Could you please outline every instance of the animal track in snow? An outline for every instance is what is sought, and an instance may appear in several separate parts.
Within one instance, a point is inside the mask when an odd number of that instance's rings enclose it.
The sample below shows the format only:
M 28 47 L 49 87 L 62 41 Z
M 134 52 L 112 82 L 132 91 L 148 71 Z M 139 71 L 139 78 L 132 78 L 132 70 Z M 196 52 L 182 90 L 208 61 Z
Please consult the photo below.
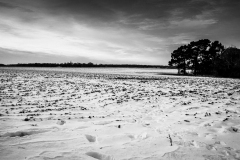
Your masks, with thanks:
M 0 137 L 22 137 L 35 134 L 43 133 L 45 131 L 18 131 L 16 132 L 8 132 L 2 135 L 0 135 Z
M 87 135 L 85 135 L 86 139 L 90 142 L 96 142 L 97 141 L 97 137 L 90 135 L 85 134 Z
M 101 160 L 114 160 L 114 158 L 110 156 L 104 155 L 97 152 L 88 152 L 85 154 L 96 159 Z

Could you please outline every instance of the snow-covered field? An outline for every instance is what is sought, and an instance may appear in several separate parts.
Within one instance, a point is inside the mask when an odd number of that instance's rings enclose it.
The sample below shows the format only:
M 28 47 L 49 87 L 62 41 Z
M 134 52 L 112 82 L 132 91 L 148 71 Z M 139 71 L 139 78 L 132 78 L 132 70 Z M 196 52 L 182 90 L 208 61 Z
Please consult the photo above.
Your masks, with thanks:
M 73 71 L 48 69 L 0 68 L 0 160 L 19 160 L 23 159 L 34 160 L 97 160 L 173 160 L 201 160 L 240 159 L 240 79 L 168 76 L 157 74 L 164 72 L 156 69 L 117 69 L 109 70 L 93 69 L 81 71 Z M 167 73 L 176 71 L 165 70 Z
M 41 71 L 45 71 L 50 72 L 54 71 L 63 72 L 70 72 L 85 73 L 89 73 L 114 74 L 134 75 L 150 75 L 169 74 L 177 74 L 177 69 L 170 69 L 152 68 L 115 68 L 105 67 L 99 68 L 101 67 L 93 68 L 94 67 L 86 68 L 74 68 L 68 67 L 70 68 L 54 67 L 51 68 L 47 67 L 19 67 L 15 68 L 9 67 L 4 67 L 4 69 L 6 69 L 13 70 L 11 69 L 18 70 L 24 70 Z

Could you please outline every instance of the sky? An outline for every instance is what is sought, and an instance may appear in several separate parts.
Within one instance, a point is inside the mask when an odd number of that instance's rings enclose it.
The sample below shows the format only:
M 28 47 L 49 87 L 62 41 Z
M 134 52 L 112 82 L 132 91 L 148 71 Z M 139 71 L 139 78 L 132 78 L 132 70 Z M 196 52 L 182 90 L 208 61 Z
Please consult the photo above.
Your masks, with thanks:
M 154 65 L 167 65 L 173 51 L 182 45 L 201 39 L 208 39 L 212 41 L 219 40 L 225 47 L 234 46 L 240 48 L 240 0 L 0 0 L 0 63 L 6 64 L 25 63 L 62 63 L 66 62 L 81 63 L 86 63 L 91 62 L 97 64 L 131 64 Z

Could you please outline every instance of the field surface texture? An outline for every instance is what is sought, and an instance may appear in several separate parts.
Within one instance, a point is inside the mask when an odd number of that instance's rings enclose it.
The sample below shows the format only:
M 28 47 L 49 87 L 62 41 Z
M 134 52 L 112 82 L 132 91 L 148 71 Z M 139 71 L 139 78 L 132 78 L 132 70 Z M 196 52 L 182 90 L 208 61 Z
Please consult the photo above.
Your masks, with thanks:
M 5 68 L 0 68 L 0 160 L 7 160 L 124 160 L 235 160 L 240 160 L 240 79 L 211 78 L 207 77 L 186 77 L 161 75 L 161 73 L 177 73 L 173 70 L 145 69 L 126 69 L 122 68 L 116 69 L 67 69 Z

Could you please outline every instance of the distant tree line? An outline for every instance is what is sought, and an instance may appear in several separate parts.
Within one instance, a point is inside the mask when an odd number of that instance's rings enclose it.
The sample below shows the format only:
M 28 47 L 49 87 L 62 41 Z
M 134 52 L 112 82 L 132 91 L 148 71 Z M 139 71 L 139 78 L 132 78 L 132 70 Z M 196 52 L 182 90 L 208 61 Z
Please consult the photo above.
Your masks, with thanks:
M 0 66 L 13 67 L 111 67 L 118 68 L 122 67 L 127 68 L 160 68 L 173 69 L 177 68 L 175 66 L 159 65 L 143 65 L 125 64 L 94 64 L 90 62 L 88 63 L 75 63 L 69 62 L 67 63 L 21 63 L 15 64 L 3 65 L 5 64 L 0 65 Z
M 206 39 L 201 39 L 201 40 L 190 42 L 189 44 L 180 46 L 178 49 L 174 50 L 171 54 L 171 59 L 169 62 L 169 66 L 173 66 L 178 67 L 179 73 L 186 74 L 190 74 L 186 71 L 190 69 L 191 74 L 198 75 L 210 75 L 226 77 L 236 77 L 240 78 L 240 49 L 233 47 L 226 48 L 218 41 L 211 42 L 210 40 Z

